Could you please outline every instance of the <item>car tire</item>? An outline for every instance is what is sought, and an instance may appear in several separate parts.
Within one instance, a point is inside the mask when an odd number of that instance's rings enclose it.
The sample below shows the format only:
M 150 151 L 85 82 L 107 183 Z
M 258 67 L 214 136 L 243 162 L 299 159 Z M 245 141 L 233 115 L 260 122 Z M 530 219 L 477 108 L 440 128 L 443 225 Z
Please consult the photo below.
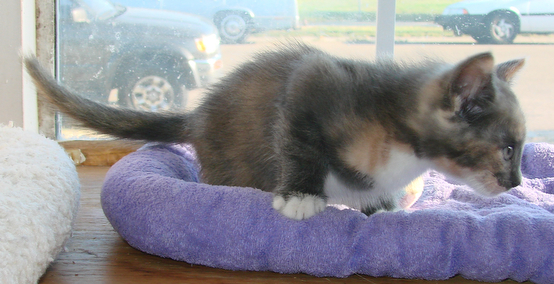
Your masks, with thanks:
M 219 16 L 216 20 L 216 26 L 218 27 L 221 39 L 223 43 L 244 43 L 249 34 L 249 25 L 250 19 L 246 16 L 241 15 L 234 13 L 226 13 Z
M 459 27 L 457 26 L 455 26 L 452 28 L 453 34 L 456 37 L 460 37 L 464 34 L 463 33 Z
M 489 44 L 512 44 L 519 31 L 519 22 L 517 16 L 510 12 L 506 11 L 500 12 L 495 12 L 486 17 L 483 29 L 481 32 L 471 35 L 478 43 Z
M 131 71 L 127 77 L 119 95 L 119 103 L 121 106 L 128 107 L 139 110 L 154 111 L 163 111 L 179 109 L 185 107 L 188 96 L 188 92 L 186 86 L 180 82 L 179 77 L 180 72 L 169 63 L 160 63 L 155 65 L 143 64 L 137 64 Z

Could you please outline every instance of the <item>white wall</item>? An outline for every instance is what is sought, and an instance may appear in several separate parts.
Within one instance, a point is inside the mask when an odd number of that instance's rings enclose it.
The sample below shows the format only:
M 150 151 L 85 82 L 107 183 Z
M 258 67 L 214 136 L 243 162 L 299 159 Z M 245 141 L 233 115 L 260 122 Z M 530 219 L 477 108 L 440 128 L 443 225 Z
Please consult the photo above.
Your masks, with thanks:
M 6 125 L 11 121 L 15 126 L 22 127 L 33 132 L 38 132 L 38 122 L 36 94 L 28 77 L 24 73 L 20 59 L 20 51 L 29 52 L 35 52 L 35 9 L 34 0 L 4 0 L 0 12 L 0 124 Z

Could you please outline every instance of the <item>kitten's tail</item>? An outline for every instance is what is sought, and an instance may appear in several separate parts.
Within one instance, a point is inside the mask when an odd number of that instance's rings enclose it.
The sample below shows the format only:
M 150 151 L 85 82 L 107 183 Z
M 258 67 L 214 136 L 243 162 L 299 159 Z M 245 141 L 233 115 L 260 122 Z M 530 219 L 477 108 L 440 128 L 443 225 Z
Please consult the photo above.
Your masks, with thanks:
M 177 143 L 187 142 L 190 137 L 190 115 L 182 113 L 162 113 L 141 111 L 112 107 L 78 96 L 59 84 L 50 73 L 43 68 L 34 56 L 28 56 L 23 59 L 27 72 L 31 75 L 38 90 L 39 95 L 45 97 L 64 113 L 79 121 L 85 126 L 106 134 L 119 138 L 150 141 Z

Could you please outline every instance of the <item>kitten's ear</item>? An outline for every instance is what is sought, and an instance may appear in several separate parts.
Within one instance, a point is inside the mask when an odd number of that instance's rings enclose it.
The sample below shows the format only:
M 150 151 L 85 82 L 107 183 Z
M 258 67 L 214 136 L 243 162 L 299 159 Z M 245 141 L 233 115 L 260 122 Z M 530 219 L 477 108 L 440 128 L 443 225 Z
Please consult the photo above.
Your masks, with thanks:
M 481 90 L 491 82 L 491 78 L 494 68 L 494 63 L 493 56 L 489 53 L 482 53 L 469 58 L 458 65 L 455 69 L 453 78 L 451 82 L 451 93 L 459 96 L 462 101 L 473 99 L 480 94 Z
M 494 98 L 494 92 L 487 91 L 492 81 L 492 75 L 494 71 L 494 60 L 491 53 L 483 53 L 471 57 L 457 65 L 451 74 L 450 87 L 449 93 L 454 101 L 454 107 L 456 112 L 463 116 L 470 114 L 478 114 L 485 107 L 487 102 L 492 102 Z
M 524 66 L 525 60 L 526 59 L 517 59 L 498 64 L 496 67 L 496 73 L 499 79 L 500 79 L 506 82 L 511 82 L 514 77 L 519 70 Z

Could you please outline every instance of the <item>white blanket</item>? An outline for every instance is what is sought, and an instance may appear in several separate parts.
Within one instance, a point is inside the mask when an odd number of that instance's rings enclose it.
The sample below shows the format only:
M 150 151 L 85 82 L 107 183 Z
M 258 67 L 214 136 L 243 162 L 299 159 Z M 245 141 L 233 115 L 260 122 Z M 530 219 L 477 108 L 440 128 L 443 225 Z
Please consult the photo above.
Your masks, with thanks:
M 0 126 L 0 283 L 36 283 L 61 250 L 65 241 L 69 238 L 74 220 L 79 206 L 80 184 L 76 170 L 72 161 L 64 151 L 56 142 L 34 133 L 24 131 L 19 128 L 12 128 Z

